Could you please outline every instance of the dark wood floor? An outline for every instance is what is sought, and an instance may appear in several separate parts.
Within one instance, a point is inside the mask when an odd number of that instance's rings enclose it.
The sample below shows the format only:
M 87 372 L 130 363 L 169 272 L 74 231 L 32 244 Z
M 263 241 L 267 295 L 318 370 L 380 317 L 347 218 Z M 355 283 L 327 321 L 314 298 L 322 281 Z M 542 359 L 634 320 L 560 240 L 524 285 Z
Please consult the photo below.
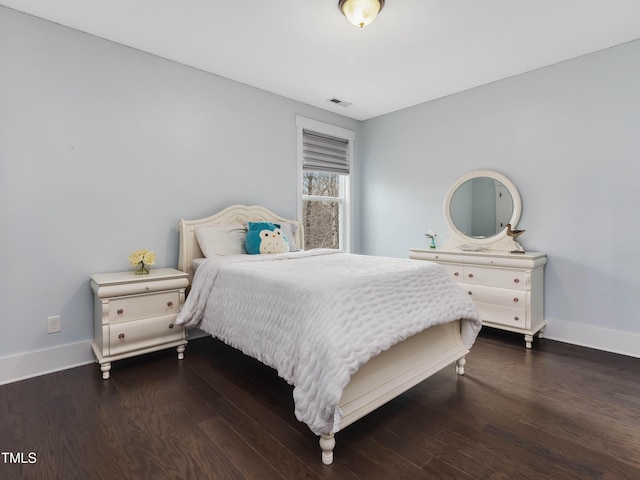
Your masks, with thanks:
M 316 437 L 294 418 L 290 387 L 271 370 L 208 337 L 190 342 L 184 362 L 177 361 L 174 351 L 166 351 L 114 363 L 111 380 L 101 381 L 99 366 L 89 365 L 0 387 L 0 469 L 0 478 L 51 479 L 412 479 L 640 479 L 640 360 L 544 340 L 535 342 L 533 350 L 525 351 L 523 337 L 485 329 L 468 357 L 466 376 L 457 379 L 453 365 L 338 434 L 334 465 L 322 466 Z

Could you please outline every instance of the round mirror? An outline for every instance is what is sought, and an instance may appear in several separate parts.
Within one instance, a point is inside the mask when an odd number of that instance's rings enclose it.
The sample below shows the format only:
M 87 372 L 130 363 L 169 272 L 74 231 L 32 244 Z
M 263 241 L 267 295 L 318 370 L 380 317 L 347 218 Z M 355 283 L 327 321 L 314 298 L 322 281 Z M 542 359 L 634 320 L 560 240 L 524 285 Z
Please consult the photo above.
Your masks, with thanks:
M 478 170 L 463 176 L 454 183 L 447 194 L 444 204 L 444 216 L 450 231 L 451 241 L 456 247 L 472 247 L 496 249 L 504 248 L 509 250 L 513 249 L 513 245 L 509 246 L 504 243 L 512 240 L 507 238 L 506 227 L 509 223 L 514 230 L 520 218 L 522 206 L 520 196 L 514 184 L 501 174 L 487 170 Z

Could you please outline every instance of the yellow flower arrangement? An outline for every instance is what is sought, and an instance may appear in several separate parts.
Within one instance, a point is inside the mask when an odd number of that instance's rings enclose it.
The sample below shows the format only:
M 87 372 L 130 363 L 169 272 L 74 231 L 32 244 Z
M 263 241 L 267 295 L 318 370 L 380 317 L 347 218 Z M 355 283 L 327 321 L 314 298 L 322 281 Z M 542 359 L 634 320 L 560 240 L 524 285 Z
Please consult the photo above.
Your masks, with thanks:
M 135 267 L 135 273 L 140 275 L 149 273 L 149 267 L 155 263 L 155 253 L 148 250 L 136 250 L 129 255 L 128 259 L 131 265 Z

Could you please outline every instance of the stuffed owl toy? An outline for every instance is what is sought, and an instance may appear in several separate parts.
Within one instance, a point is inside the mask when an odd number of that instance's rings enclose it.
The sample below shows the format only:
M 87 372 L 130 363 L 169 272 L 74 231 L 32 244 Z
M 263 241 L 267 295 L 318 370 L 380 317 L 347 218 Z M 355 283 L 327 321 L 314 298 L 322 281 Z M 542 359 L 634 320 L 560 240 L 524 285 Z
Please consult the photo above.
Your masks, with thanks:
M 287 240 L 280 228 L 276 228 L 272 231 L 267 229 L 260 231 L 260 253 L 262 254 L 285 253 L 289 251 L 289 245 Z
M 264 254 L 285 253 L 290 251 L 289 243 L 287 237 L 283 234 L 282 230 L 272 223 L 268 222 L 249 222 L 246 240 L 246 249 L 249 254 Z

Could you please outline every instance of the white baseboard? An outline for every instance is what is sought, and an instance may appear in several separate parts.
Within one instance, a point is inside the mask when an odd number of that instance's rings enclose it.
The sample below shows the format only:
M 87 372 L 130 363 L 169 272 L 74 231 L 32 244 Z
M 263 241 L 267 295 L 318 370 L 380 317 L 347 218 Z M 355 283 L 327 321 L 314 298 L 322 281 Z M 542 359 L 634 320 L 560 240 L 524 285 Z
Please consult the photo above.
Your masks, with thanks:
M 91 347 L 92 340 L 12 356 L 0 358 L 0 385 L 6 384 L 95 362 Z M 544 338 L 633 357 L 640 358 L 640 334 L 619 331 L 558 320 L 547 320 L 547 325 L 543 333 Z M 192 340 L 209 335 L 197 329 L 191 329 L 188 337 Z
M 563 342 L 609 352 L 633 357 L 640 358 L 640 334 L 633 333 L 597 327 L 559 320 L 554 320 L 546 319 L 547 324 L 542 337 Z
M 92 340 L 88 340 L 67 345 L 0 358 L 0 385 L 6 384 L 54 372 L 94 363 L 96 360 L 91 348 Z M 188 331 L 188 339 L 192 340 L 210 335 L 198 329 L 194 328 Z
M 84 341 L 43 350 L 36 351 L 0 358 L 0 385 L 6 384 L 38 376 L 95 362 L 91 347 L 92 341 Z

